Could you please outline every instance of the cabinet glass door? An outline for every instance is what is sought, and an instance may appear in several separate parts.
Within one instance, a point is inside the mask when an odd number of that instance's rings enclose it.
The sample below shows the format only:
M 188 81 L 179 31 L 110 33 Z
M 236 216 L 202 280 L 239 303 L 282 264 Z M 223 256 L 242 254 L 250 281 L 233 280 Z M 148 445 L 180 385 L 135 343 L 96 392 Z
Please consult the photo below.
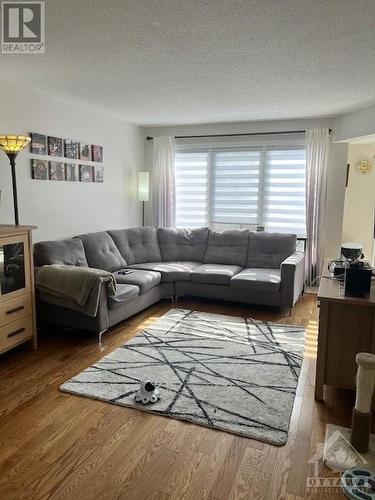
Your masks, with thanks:
M 6 294 L 13 294 L 18 291 L 26 288 L 25 257 L 25 245 L 23 241 L 17 241 L 19 242 L 0 243 L 0 285 L 1 295 L 5 299 Z

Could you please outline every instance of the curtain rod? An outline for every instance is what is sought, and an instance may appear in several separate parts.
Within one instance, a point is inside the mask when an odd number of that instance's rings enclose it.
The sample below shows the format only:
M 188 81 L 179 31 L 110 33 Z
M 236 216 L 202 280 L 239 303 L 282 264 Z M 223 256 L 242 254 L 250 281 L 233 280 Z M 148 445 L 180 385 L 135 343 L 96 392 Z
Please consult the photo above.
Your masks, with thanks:
M 247 136 L 271 135 L 293 134 L 298 133 L 305 133 L 307 130 L 289 130 L 291 131 L 267 132 L 262 132 L 244 133 L 222 134 L 214 134 L 200 135 L 178 136 L 174 136 L 175 139 L 193 138 L 197 138 L 220 137 L 224 137 Z M 146 139 L 148 141 L 155 139 L 151 136 L 147 136 Z M 333 129 L 329 129 L 329 133 L 331 133 Z

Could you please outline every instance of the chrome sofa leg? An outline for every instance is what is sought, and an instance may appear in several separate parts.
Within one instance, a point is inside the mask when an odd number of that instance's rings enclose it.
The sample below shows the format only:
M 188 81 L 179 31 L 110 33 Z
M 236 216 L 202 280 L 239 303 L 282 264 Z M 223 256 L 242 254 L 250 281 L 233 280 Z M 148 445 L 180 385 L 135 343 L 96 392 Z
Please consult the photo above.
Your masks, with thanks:
M 102 338 L 103 334 L 108 330 L 106 329 L 105 329 L 101 331 L 97 334 L 98 343 L 101 349 L 102 349 Z

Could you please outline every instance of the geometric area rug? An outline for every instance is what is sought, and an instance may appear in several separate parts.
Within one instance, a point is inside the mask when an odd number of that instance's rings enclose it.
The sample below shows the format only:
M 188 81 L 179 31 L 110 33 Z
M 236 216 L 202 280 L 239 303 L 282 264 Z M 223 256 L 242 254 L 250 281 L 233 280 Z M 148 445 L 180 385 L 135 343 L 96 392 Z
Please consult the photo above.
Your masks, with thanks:
M 181 309 L 172 309 L 125 344 L 62 385 L 61 390 L 111 403 L 188 421 L 278 445 L 286 444 L 290 419 L 304 350 L 304 327 L 284 325 L 250 319 Z M 152 380 L 160 389 L 160 400 L 154 404 L 145 405 L 134 401 L 140 382 L 145 380 Z

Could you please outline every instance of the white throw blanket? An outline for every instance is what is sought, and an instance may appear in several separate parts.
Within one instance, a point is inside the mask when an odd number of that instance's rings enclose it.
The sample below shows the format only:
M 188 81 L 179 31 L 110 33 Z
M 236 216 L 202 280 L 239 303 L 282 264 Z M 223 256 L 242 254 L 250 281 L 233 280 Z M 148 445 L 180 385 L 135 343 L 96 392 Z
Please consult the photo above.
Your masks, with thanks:
M 42 300 L 64 307 L 74 309 L 88 316 L 96 316 L 98 309 L 100 294 L 103 283 L 111 294 L 116 294 L 116 280 L 112 273 L 103 270 L 92 268 L 61 265 L 44 265 L 37 270 L 35 276 L 36 287 L 40 292 Z

